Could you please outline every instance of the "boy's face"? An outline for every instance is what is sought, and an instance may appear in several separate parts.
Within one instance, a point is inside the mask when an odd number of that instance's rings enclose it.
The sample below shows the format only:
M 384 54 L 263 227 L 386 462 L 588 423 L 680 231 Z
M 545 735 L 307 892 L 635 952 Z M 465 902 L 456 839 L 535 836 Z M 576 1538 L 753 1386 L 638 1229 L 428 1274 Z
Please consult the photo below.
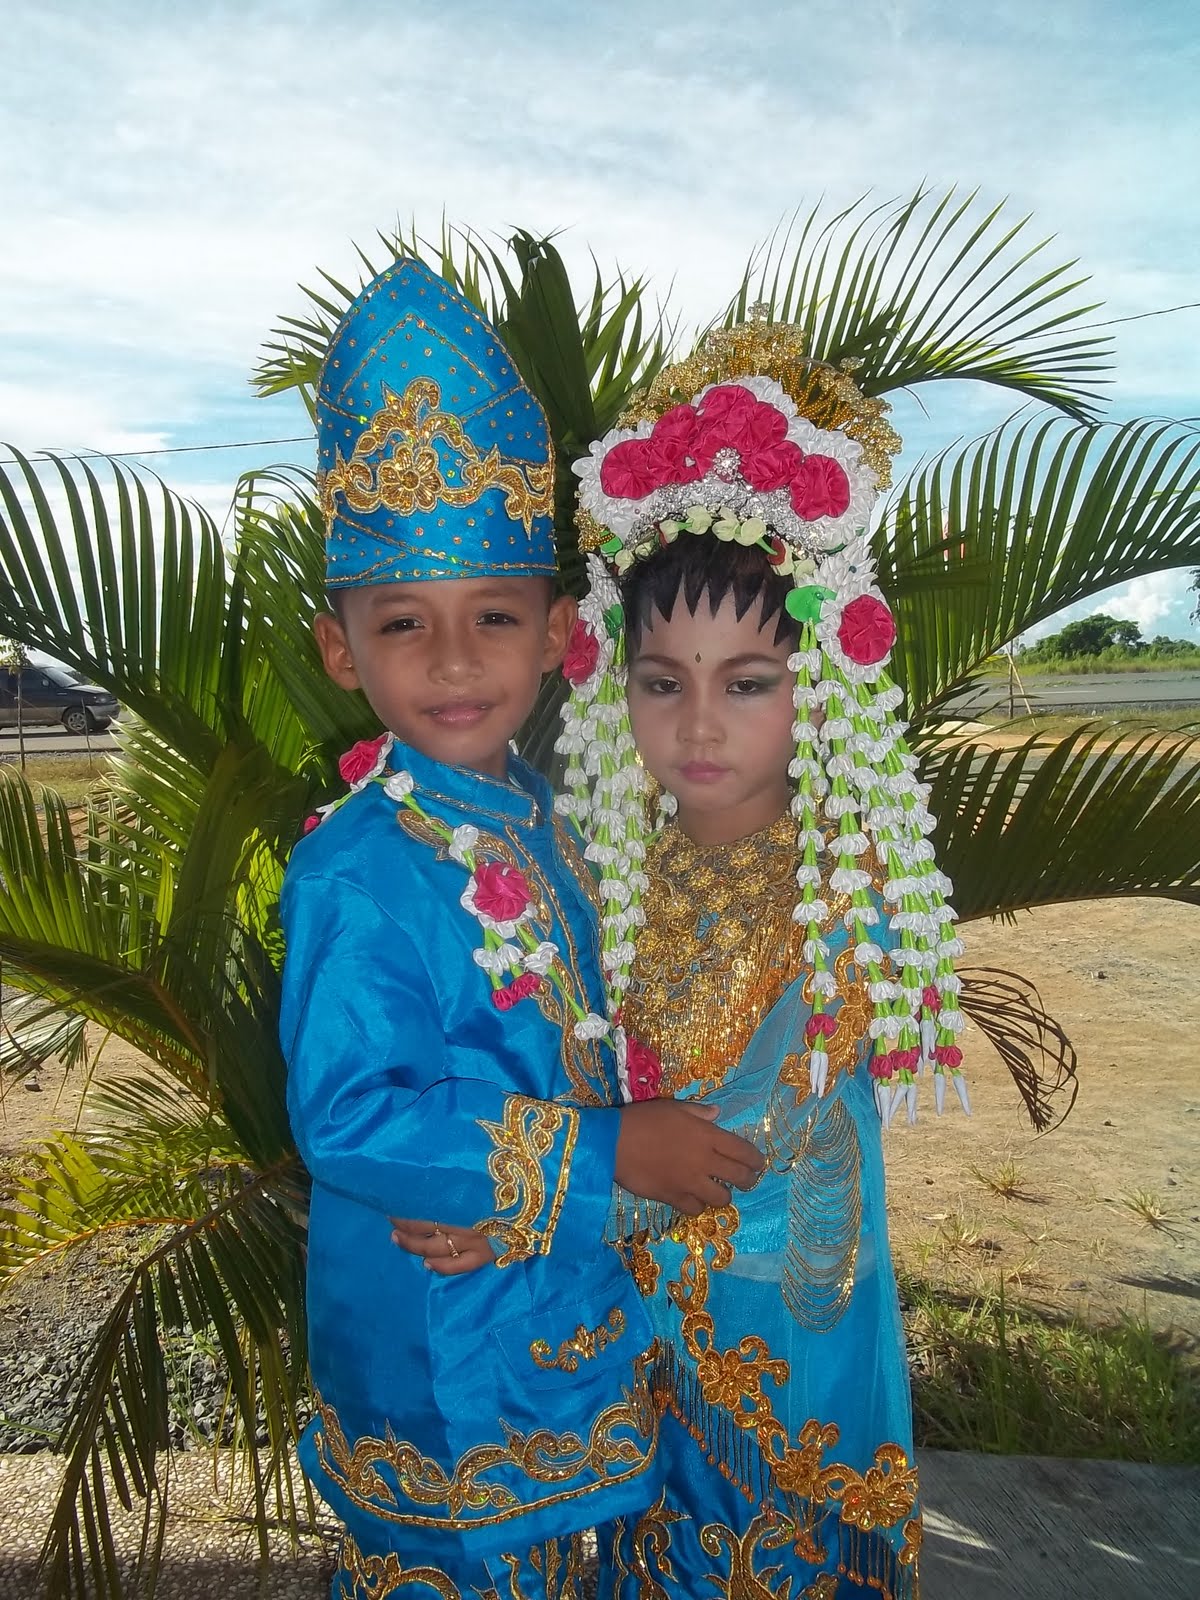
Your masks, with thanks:
M 361 688 L 383 725 L 405 743 L 447 765 L 467 767 L 503 780 L 507 772 L 508 743 L 530 714 L 544 673 L 561 663 L 576 614 L 576 603 L 568 597 L 553 599 L 547 578 L 487 578 L 368 585 L 342 591 L 337 614 L 318 615 L 313 625 L 328 674 L 344 689 Z
M 794 677 L 786 663 L 794 646 L 788 639 L 775 643 L 776 618 L 760 629 L 761 608 L 754 603 L 739 621 L 731 596 L 710 616 L 707 597 L 702 595 L 696 616 L 690 615 L 681 594 L 669 622 L 655 611 L 642 631 L 639 647 L 630 665 L 629 698 L 632 732 L 645 767 L 678 801 L 680 826 L 699 843 L 726 843 L 766 828 L 788 808 L 791 786 L 787 768 L 795 752 L 793 691 Z

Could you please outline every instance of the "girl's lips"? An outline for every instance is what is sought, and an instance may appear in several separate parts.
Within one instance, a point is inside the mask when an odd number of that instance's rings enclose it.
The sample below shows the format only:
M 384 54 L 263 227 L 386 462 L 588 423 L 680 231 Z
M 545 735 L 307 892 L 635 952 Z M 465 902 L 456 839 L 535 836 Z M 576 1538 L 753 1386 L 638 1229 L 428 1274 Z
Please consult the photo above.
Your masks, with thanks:
M 706 762 L 695 761 L 690 762 L 679 768 L 681 775 L 690 782 L 699 783 L 713 783 L 725 776 L 729 769 L 715 764 Z

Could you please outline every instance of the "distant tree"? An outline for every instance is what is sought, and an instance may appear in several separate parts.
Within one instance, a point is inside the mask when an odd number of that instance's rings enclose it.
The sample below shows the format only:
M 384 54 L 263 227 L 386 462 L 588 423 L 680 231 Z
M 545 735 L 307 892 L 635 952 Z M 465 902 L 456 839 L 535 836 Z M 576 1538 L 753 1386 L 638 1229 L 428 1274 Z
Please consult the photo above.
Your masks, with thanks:
M 1133 651 L 1144 648 L 1139 626 L 1135 622 L 1113 618 L 1104 612 L 1067 623 L 1060 632 L 1043 640 L 1038 648 L 1039 655 L 1072 658 L 1097 655 L 1116 644 Z

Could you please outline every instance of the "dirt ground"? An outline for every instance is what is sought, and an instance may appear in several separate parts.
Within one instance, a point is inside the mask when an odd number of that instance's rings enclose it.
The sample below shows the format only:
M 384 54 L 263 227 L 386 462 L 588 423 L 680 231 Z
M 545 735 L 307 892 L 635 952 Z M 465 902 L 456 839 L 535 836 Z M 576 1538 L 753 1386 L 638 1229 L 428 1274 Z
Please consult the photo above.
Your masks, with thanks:
M 900 1263 L 936 1281 L 985 1292 L 1004 1281 L 1012 1296 L 1107 1320 L 1124 1311 L 1145 1317 L 1153 1327 L 1200 1336 L 1200 909 L 1164 900 L 1128 900 L 1043 909 L 1010 926 L 978 922 L 965 927 L 966 965 L 1007 968 L 1035 979 L 1047 1009 L 1063 1024 L 1078 1051 L 1080 1090 L 1065 1124 L 1041 1137 L 1032 1134 L 1007 1071 L 978 1031 L 969 1027 L 964 1043 L 974 1114 L 965 1119 L 950 1096 L 944 1118 L 935 1118 L 931 1093 L 925 1091 L 917 1127 L 897 1126 L 886 1136 L 894 1246 Z M 0 1168 L 53 1127 L 72 1126 L 79 1112 L 81 1082 L 49 1064 L 38 1074 L 38 1092 L 17 1079 L 0 1086 Z M 103 1051 L 103 1071 L 132 1066 L 137 1057 L 117 1040 Z

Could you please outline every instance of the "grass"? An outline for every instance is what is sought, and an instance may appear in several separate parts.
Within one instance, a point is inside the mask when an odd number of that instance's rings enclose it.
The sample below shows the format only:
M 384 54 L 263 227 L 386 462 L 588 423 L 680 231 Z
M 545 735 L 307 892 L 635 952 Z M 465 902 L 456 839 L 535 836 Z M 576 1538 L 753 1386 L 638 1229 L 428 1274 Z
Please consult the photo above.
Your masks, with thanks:
M 1015 666 L 1021 678 L 1049 675 L 1068 676 L 1115 673 L 1188 672 L 1200 670 L 1200 649 L 1194 652 L 1167 655 L 1107 656 L 1052 657 L 1039 660 L 1025 660 L 1018 654 Z M 1006 656 L 990 658 L 982 670 L 990 676 L 1006 676 L 1009 670 Z
M 969 1169 L 980 1185 L 999 1198 L 1011 1200 L 1035 1201 L 1038 1197 L 1027 1187 L 1024 1169 L 1009 1157 L 992 1170 L 986 1170 L 973 1164 Z
M 1172 1232 L 1178 1220 L 1159 1196 L 1152 1191 L 1143 1189 L 1135 1189 L 1121 1196 L 1121 1204 L 1135 1215 L 1142 1224 L 1157 1231 Z
M 1200 1369 L 1195 1350 L 1133 1318 L 1108 1326 L 1092 1326 L 1070 1316 L 1053 1316 L 1011 1301 L 1001 1283 L 995 1292 L 969 1298 L 909 1277 L 901 1283 L 912 1369 L 915 1420 L 918 1446 L 1006 1454 L 1028 1454 L 1200 1465 Z
M 48 787 L 58 793 L 69 806 L 82 806 L 89 795 L 103 789 L 108 762 L 101 753 L 92 757 L 72 755 L 29 756 L 24 774 L 31 785 Z M 0 772 L 10 767 L 19 770 L 19 761 L 13 756 L 0 763 Z

